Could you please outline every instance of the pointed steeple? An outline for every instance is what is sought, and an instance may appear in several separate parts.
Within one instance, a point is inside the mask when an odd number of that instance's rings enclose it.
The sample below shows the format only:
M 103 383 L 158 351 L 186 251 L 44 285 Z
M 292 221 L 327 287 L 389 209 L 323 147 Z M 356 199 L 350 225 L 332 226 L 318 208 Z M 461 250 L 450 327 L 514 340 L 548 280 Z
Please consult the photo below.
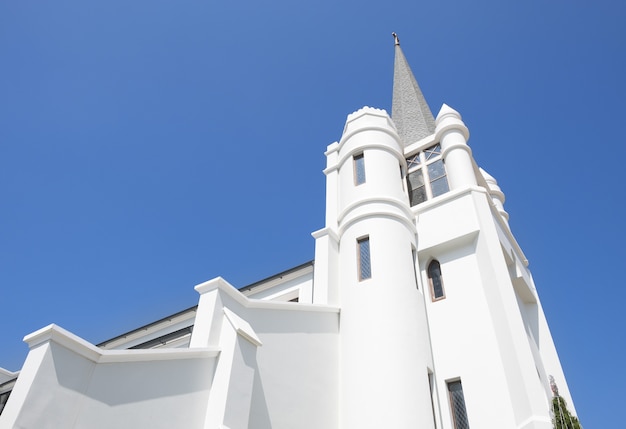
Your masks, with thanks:
M 400 47 L 399 39 L 395 33 L 392 33 L 395 40 L 395 50 L 394 73 L 392 108 L 392 118 L 402 142 L 406 146 L 434 133 L 435 129 L 435 121 L 432 113 L 407 62 L 405 57 Z

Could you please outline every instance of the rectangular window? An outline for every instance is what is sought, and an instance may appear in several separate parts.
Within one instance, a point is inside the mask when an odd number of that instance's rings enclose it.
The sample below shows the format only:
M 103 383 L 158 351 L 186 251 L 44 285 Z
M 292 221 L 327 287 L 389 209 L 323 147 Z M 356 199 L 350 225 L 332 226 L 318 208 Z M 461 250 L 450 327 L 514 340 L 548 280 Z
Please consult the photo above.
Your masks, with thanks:
M 416 247 L 411 246 L 412 248 L 412 256 L 413 266 L 414 278 L 416 286 L 416 287 L 419 291 L 419 285 L 417 271 L 417 252 L 415 248 Z
M 412 206 L 416 205 L 427 200 L 426 189 L 423 174 L 421 169 L 410 172 L 407 177 L 409 197 L 411 205 Z
M 361 154 L 355 155 L 353 157 L 354 173 L 354 177 L 355 185 L 359 185 L 365 183 L 366 179 L 365 173 L 364 156 L 362 152 Z
M 453 422 L 454 429 L 469 429 L 469 424 L 466 409 L 462 387 L 460 380 L 447 383 Z
M 435 396 L 434 379 L 434 375 L 429 368 L 428 373 L 428 377 L 430 394 L 431 406 L 433 415 L 433 419 L 434 427 L 436 429 L 437 427 L 437 422 L 435 408 Z
M 443 160 L 439 159 L 428 165 L 428 172 L 430 180 L 432 193 L 434 197 L 441 195 L 449 191 L 449 188 L 444 165 Z
M 369 236 L 366 236 L 357 240 L 358 254 L 358 259 L 359 281 L 365 280 L 371 278 L 371 266 L 370 247 Z

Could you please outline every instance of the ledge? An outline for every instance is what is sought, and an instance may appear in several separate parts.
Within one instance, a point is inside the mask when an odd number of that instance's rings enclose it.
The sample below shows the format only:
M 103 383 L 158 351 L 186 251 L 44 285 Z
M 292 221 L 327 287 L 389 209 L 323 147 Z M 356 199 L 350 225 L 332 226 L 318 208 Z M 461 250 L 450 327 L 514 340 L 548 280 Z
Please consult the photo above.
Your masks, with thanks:
M 224 307 L 223 311 L 227 319 L 230 323 L 237 333 L 254 345 L 258 347 L 263 345 L 256 333 L 247 321 L 238 316 L 230 310 Z
M 27 335 L 24 339 L 31 349 L 48 342 L 53 342 L 60 345 L 93 362 L 98 363 L 153 361 L 188 359 L 216 357 L 219 353 L 219 348 L 170 349 L 124 350 L 103 350 L 70 332 L 54 324 L 51 324 L 31 334 Z
M 275 301 L 251 299 L 246 297 L 233 286 L 221 277 L 217 277 L 213 279 L 195 286 L 195 290 L 201 295 L 215 290 L 219 290 L 232 298 L 245 308 L 252 309 L 267 309 L 293 311 L 316 312 L 339 313 L 340 309 L 337 307 L 315 304 L 296 303 Z
M 339 237 L 337 233 L 333 228 L 329 227 L 325 227 L 325 228 L 320 229 L 311 233 L 311 234 L 314 239 L 318 239 L 323 237 L 328 236 L 336 242 L 337 242 L 339 241 Z

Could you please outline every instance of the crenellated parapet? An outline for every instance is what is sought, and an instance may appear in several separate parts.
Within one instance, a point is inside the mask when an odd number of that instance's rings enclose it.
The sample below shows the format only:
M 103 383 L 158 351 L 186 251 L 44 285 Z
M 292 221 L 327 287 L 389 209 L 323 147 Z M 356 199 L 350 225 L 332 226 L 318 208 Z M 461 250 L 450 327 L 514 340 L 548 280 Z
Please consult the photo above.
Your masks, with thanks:
M 380 117 L 385 119 L 388 124 L 395 130 L 395 125 L 391 122 L 388 114 L 385 109 L 381 109 L 373 107 L 365 106 L 352 113 L 347 116 L 346 122 L 343 133 L 346 134 L 348 127 L 354 120 L 363 115 L 367 114 Z
M 402 145 L 392 121 L 385 110 L 365 107 L 348 116 L 342 137 L 335 147 L 334 165 L 329 165 L 328 170 L 338 170 L 337 195 L 337 232 L 340 238 L 344 231 L 360 219 L 375 216 L 387 216 L 395 218 L 404 223 L 409 230 L 414 233 L 413 217 L 408 205 L 401 172 L 405 170 L 405 162 Z
M 402 148 L 394 123 L 384 109 L 379 109 L 366 106 L 348 115 L 341 139 L 335 148 L 339 156 L 336 164 L 336 168 L 341 168 L 347 158 L 356 151 L 362 151 L 371 148 L 376 148 L 389 151 L 400 159 L 403 159 Z M 374 137 L 377 134 L 387 134 L 387 137 Z

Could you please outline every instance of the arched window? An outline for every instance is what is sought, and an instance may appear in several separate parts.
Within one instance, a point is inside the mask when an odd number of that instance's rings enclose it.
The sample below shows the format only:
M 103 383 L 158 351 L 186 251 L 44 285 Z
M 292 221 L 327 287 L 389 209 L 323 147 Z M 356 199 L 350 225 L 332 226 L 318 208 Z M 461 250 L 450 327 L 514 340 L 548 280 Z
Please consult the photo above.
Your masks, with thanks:
M 428 275 L 431 291 L 432 300 L 434 301 L 445 298 L 444 290 L 440 264 L 437 260 L 432 260 L 428 266 Z

